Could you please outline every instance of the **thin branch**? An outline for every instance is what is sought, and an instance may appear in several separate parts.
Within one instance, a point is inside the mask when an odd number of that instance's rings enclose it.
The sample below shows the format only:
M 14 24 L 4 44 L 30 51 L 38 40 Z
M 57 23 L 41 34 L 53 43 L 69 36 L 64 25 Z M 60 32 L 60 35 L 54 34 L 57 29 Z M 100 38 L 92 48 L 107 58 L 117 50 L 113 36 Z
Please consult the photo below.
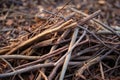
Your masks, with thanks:
M 41 56 L 33 56 L 21 55 L 0 55 L 0 58 L 9 59 L 21 59 L 32 60 L 36 60 L 41 58 Z
M 17 51 L 18 50 L 20 50 L 24 47 L 32 45 L 34 42 L 38 42 L 42 36 L 43 37 L 45 35 L 50 34 L 48 33 L 59 31 L 61 28 L 62 30 L 64 26 L 64 29 L 66 29 L 65 26 L 68 25 L 67 28 L 73 27 L 74 26 L 78 24 L 76 22 L 71 24 L 70 23 L 74 20 L 69 20 L 67 21 L 58 27 L 57 27 L 53 29 L 46 30 L 43 32 L 37 35 L 30 39 L 29 39 L 21 44 L 14 48 L 9 52 L 6 54 L 11 54 Z
M 12 76 L 18 74 L 19 74 L 30 71 L 37 70 L 38 68 L 45 67 L 53 67 L 54 65 L 54 63 L 47 63 L 45 64 L 39 64 L 31 66 L 17 70 L 13 72 L 6 73 L 0 74 L 0 78 L 2 78 Z
M 105 80 L 105 78 L 103 68 L 101 61 L 99 62 L 101 75 L 103 80 Z
M 100 59 L 100 57 L 97 57 L 95 58 L 91 60 L 90 60 L 86 63 L 77 71 L 76 76 L 82 75 L 84 71 L 92 65 L 97 63 Z
M 15 70 L 9 62 L 3 58 L 1 58 L 3 61 L 7 63 L 14 73 Z M 24 80 L 20 74 L 17 76 L 22 80 Z M 15 76 L 15 75 L 14 74 L 14 76 Z
M 51 57 L 61 53 L 67 50 L 67 46 L 63 46 L 63 47 L 56 50 L 52 52 L 45 55 L 41 56 L 42 57 L 37 60 L 26 64 L 24 64 L 19 66 L 13 69 L 18 69 L 23 67 L 32 65 L 45 60 Z
M 47 76 L 41 71 L 40 72 L 42 76 L 43 76 L 44 80 L 48 80 Z M 36 80 L 37 80 L 37 79 L 36 78 Z M 38 80 L 39 80 L 39 79 L 38 78 Z
M 54 77 L 57 72 L 58 68 L 63 64 L 63 62 L 59 62 L 61 63 L 57 64 L 48 77 L 48 80 L 53 80 Z
M 106 29 L 110 31 L 115 34 L 120 38 L 120 35 L 111 27 L 98 20 L 94 18 L 92 20 L 96 22 L 97 23 L 98 23 L 104 27 Z M 88 14 L 84 13 L 83 12 L 78 10 L 74 8 L 70 8 L 71 10 L 78 13 L 83 15 L 87 17 L 88 16 L 90 16 Z
M 70 45 L 68 51 L 68 55 L 66 57 L 62 70 L 59 80 L 63 80 L 64 78 L 65 73 L 68 65 L 68 63 L 70 59 L 72 51 L 72 47 L 74 44 L 77 38 L 77 36 L 79 29 L 77 28 L 75 28 L 74 31 L 71 42 L 70 41 Z
M 77 26 L 81 27 L 79 26 L 84 24 L 91 19 L 97 16 L 97 14 L 98 16 L 101 11 L 99 10 L 95 12 L 89 16 L 81 20 L 82 21 L 78 24 L 81 24 Z M 55 65 L 59 63 L 63 58 L 64 60 L 64 56 L 65 58 L 67 54 L 68 56 L 68 53 L 66 54 L 55 63 Z M 73 48 L 75 48 L 76 45 L 74 44 Z
M 82 35 L 76 42 L 72 47 L 71 50 L 70 50 L 63 56 L 54 64 L 56 65 L 57 64 L 66 57 L 69 53 L 70 52 L 74 49 L 84 36 L 85 36 L 86 32 L 85 30 L 84 33 Z
M 98 37 L 97 36 L 97 35 L 85 28 L 79 25 L 78 26 L 84 30 L 85 30 L 89 33 L 91 34 L 98 40 L 105 46 L 111 49 L 113 48 L 107 45 Z

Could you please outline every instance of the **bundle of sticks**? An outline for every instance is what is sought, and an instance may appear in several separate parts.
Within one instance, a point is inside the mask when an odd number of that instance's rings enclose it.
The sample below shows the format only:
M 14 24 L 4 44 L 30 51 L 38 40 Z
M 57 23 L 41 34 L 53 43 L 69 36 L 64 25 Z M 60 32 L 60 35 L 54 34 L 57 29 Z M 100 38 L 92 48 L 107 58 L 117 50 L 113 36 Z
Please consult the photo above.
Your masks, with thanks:
M 38 28 L 23 36 L 19 37 L 19 41 L 14 44 L 10 45 L 11 46 L 3 47 L 0 51 L 1 71 L 0 78 L 13 77 L 19 78 L 23 80 L 27 77 L 23 75 L 30 76 L 26 78 L 33 78 L 30 80 L 39 80 L 43 79 L 48 80 L 63 80 L 67 79 L 68 80 L 72 79 L 73 80 L 85 79 L 92 78 L 90 79 L 100 78 L 97 76 L 101 76 L 102 79 L 106 79 L 105 74 L 110 72 L 114 73 L 115 69 L 117 69 L 120 67 L 119 63 L 120 53 L 120 48 L 119 50 L 120 45 L 119 38 L 120 38 L 119 31 L 118 31 L 112 27 L 108 26 L 96 18 L 101 13 L 101 9 L 89 15 L 72 7 L 68 7 L 70 8 L 61 9 L 59 12 L 55 13 L 49 11 L 45 11 L 50 15 L 46 18 L 42 17 L 37 17 L 42 24 L 39 24 Z M 63 15 L 59 15 L 58 13 L 62 13 L 62 12 L 67 14 Z

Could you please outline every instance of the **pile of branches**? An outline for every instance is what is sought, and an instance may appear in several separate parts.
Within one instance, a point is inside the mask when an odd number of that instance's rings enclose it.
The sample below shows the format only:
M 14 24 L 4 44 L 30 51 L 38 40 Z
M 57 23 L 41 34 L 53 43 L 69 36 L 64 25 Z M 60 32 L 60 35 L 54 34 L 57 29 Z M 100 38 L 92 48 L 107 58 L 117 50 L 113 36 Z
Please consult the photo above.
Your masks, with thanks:
M 10 79 L 33 80 L 38 80 L 42 79 L 49 80 L 65 80 L 63 79 L 72 80 L 79 80 L 81 79 L 86 80 L 91 79 L 89 80 L 97 79 L 99 80 L 104 79 L 113 78 L 120 75 L 119 73 L 120 65 L 120 41 L 119 43 L 120 37 L 120 31 L 119 33 L 120 28 L 118 27 L 111 27 L 105 24 L 96 18 L 98 17 L 98 16 L 101 12 L 101 10 L 95 11 L 94 13 L 90 14 L 89 15 L 85 13 L 70 6 L 66 6 L 61 9 L 60 9 L 56 12 L 51 12 L 46 10 L 47 15 L 41 16 L 36 16 L 37 23 L 36 26 L 38 27 L 28 33 L 19 37 L 18 36 L 18 41 L 14 42 L 13 41 L 11 45 L 4 47 L 3 46 L 0 50 L 0 74 L 0 78 L 7 79 L 6 77 L 10 77 Z

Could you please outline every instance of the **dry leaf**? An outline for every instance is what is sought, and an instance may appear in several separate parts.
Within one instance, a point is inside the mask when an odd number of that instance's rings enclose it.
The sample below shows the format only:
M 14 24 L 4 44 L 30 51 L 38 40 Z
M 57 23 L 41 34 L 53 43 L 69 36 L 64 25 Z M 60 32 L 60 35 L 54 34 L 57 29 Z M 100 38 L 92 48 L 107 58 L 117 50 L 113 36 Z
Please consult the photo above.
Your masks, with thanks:
M 6 23 L 6 25 L 11 26 L 13 24 L 13 20 L 12 19 L 8 19 Z
M 98 2 L 99 4 L 103 5 L 107 2 L 104 0 L 99 0 Z

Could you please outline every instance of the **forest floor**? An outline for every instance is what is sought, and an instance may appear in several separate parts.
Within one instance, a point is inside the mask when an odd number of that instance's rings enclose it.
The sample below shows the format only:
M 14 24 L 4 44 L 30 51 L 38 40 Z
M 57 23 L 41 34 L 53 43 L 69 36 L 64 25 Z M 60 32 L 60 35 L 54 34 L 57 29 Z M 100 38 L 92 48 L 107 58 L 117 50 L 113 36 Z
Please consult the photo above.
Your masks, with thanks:
M 0 80 L 120 80 L 120 0 L 0 0 Z

